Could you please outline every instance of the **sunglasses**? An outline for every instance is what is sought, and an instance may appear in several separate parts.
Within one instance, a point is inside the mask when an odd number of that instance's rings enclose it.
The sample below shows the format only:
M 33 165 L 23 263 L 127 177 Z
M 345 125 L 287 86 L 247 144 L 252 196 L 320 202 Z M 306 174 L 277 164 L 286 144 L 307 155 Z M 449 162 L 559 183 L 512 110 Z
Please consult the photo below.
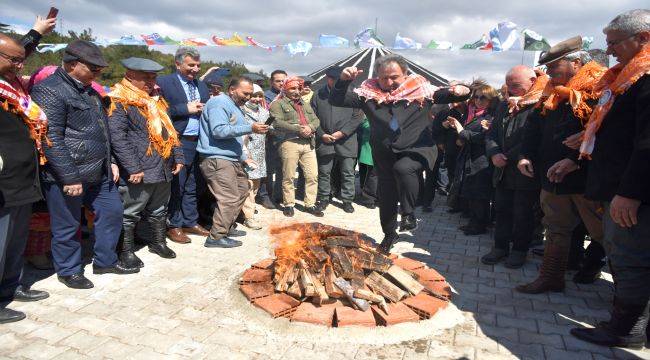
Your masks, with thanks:
M 26 59 L 23 57 L 13 57 L 3 52 L 0 52 L 0 56 L 4 57 L 6 59 L 14 65 L 19 65 L 24 63 Z
M 489 98 L 487 96 L 483 95 L 474 95 L 472 98 L 472 99 L 484 101 L 485 100 L 489 100 Z

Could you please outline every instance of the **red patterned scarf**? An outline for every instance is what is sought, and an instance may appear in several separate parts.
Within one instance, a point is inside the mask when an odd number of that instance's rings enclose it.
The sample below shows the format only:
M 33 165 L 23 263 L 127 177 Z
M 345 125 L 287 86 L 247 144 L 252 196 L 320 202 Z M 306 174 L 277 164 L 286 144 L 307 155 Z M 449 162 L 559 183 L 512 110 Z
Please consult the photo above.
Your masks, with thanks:
M 44 165 L 46 161 L 43 148 L 43 141 L 49 146 L 52 146 L 46 136 L 47 132 L 47 116 L 37 104 L 33 101 L 29 95 L 23 95 L 13 86 L 5 80 L 0 77 L 0 105 L 4 110 L 15 114 L 21 117 L 29 130 L 30 136 L 34 141 L 39 155 L 39 161 L 40 165 Z
M 410 74 L 402 84 L 396 89 L 388 92 L 381 89 L 376 78 L 365 80 L 360 87 L 354 89 L 354 92 L 367 100 L 375 100 L 378 104 L 385 103 L 390 103 L 405 100 L 409 103 L 417 102 L 421 107 L 426 100 L 432 100 L 434 94 L 438 88 L 430 83 L 426 78 L 416 74 Z

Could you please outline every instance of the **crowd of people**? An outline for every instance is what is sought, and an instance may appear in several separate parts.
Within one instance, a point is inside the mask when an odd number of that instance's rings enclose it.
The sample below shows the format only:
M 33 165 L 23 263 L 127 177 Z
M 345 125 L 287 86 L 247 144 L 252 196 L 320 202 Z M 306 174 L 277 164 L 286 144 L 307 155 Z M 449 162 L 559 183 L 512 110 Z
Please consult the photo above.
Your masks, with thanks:
M 237 238 L 247 234 L 237 224 L 256 230 L 263 228 L 256 218 L 256 204 L 279 210 L 287 217 L 295 216 L 296 196 L 304 199 L 303 211 L 319 218 L 336 197 L 345 213 L 355 212 L 353 203 L 378 209 L 384 237 L 377 248 L 388 254 L 399 233 L 417 229 L 416 207 L 430 213 L 435 192 L 447 195 L 448 212 L 461 212 L 469 221 L 459 229 L 469 236 L 484 234 L 493 226 L 494 246 L 480 261 L 518 269 L 526 262 L 532 243 L 544 238 L 543 261 L 536 280 L 516 287 L 516 291 L 531 294 L 564 291 L 566 270 L 576 266 L 574 252 L 585 251 L 573 281 L 590 284 L 599 278 L 606 258 L 616 286 L 611 321 L 571 330 L 574 336 L 599 345 L 639 348 L 646 343 L 650 301 L 650 124 L 650 10 L 633 10 L 616 16 L 604 29 L 608 53 L 619 62 L 610 68 L 584 50 L 580 35 L 558 43 L 540 57 L 538 68 L 517 65 L 505 73 L 505 84 L 499 91 L 481 80 L 438 88 L 411 71 L 401 55 L 386 55 L 376 60 L 373 77 L 352 88 L 351 84 L 363 71 L 354 67 L 327 69 L 325 86 L 312 91 L 309 77 L 290 76 L 283 69 L 271 72 L 269 90 L 263 91 L 263 77 L 233 76 L 226 88 L 220 68 L 200 76 L 201 57 L 193 47 L 180 47 L 175 54 L 176 73 L 157 77 L 165 66 L 144 58 L 124 58 L 125 77 L 106 92 L 95 82 L 107 64 L 99 47 L 89 41 L 75 40 L 64 49 L 62 66 L 43 68 L 29 78 L 19 75 L 23 64 L 42 36 L 54 28 L 55 19 L 38 19 L 34 28 L 20 40 L 0 34 L 0 95 L 2 99 L 0 139 L 0 324 L 24 319 L 25 314 L 6 307 L 12 301 L 36 301 L 49 295 L 22 285 L 21 278 L 33 204 L 44 199 L 50 219 L 52 265 L 60 282 L 73 289 L 92 289 L 93 283 L 85 277 L 79 237 L 82 220 L 94 234 L 92 273 L 133 274 L 145 265 L 135 252 L 138 240 L 162 258 L 176 258 L 166 239 L 183 245 L 192 241 L 188 235 L 205 236 L 204 247 L 232 248 L 243 245 Z M 361 191 L 356 189 L 358 164 Z M 584 251 L 585 234 L 591 242 Z

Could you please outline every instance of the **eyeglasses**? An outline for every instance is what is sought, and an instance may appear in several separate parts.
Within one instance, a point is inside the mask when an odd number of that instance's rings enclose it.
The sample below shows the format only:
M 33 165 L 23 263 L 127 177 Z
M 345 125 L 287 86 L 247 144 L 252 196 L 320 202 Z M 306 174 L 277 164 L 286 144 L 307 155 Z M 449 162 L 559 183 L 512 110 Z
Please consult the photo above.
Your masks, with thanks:
M 24 63 L 26 59 L 23 57 L 13 57 L 3 52 L 0 52 L 0 55 L 9 61 L 14 65 L 19 65 Z
M 614 41 L 606 41 L 607 48 L 608 47 L 612 47 L 617 45 L 624 41 L 625 41 L 637 35 L 635 34 L 634 34 L 627 37 Z
M 79 61 L 79 62 L 84 64 L 88 69 L 90 71 L 94 73 L 98 73 L 102 71 L 104 68 L 104 67 L 91 64 L 87 63 L 88 62 Z

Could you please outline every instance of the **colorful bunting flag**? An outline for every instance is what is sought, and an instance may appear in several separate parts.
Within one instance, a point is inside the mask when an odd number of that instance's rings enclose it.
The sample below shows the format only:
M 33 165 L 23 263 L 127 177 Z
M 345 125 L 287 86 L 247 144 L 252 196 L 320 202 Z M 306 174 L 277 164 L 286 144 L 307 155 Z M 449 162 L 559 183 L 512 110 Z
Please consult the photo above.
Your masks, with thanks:
M 349 47 L 349 40 L 345 39 L 345 38 L 334 35 L 321 34 L 319 37 L 319 42 L 321 47 L 332 48 Z
M 447 50 L 448 50 L 452 49 L 453 45 L 451 42 L 447 41 L 439 41 L 431 40 L 427 46 L 428 49 Z
M 164 45 L 165 43 L 164 39 L 157 33 L 153 33 L 149 35 L 141 35 L 142 39 L 144 40 L 147 45 Z
M 550 46 L 548 42 L 544 37 L 532 30 L 528 29 L 523 29 L 524 41 L 524 50 L 533 51 L 545 51 L 549 50 L 551 46 Z
M 489 35 L 492 46 L 492 50 L 495 51 L 521 50 L 521 39 L 515 23 L 509 22 L 501 22 L 496 27 L 491 30 Z
M 584 37 L 583 35 L 582 39 L 583 43 L 583 50 L 589 50 L 591 45 L 593 42 L 594 38 L 592 37 Z
M 492 48 L 492 44 L 488 38 L 486 34 L 483 34 L 480 40 L 470 44 L 466 44 L 461 48 L 464 49 L 485 50 L 491 50 Z
M 143 40 L 135 38 L 132 34 L 128 36 L 122 36 L 119 40 L 113 41 L 112 40 L 111 45 L 146 45 L 146 44 Z
M 286 44 L 285 47 L 291 56 L 302 53 L 305 56 L 307 56 L 309 52 L 312 48 L 313 46 L 310 42 L 302 41 L 297 41 L 295 42 Z
M 202 46 L 206 46 L 210 43 L 209 40 L 201 38 L 189 38 L 182 40 L 179 45 L 190 46 L 198 46 L 196 47 Z
M 397 33 L 395 37 L 395 40 L 393 48 L 396 49 L 420 49 L 422 48 L 422 44 L 417 42 L 410 38 L 405 37 L 401 37 L 399 33 Z
M 246 39 L 249 45 L 256 47 L 258 47 L 272 52 L 273 46 L 260 43 L 255 40 L 250 36 L 247 36 Z
M 354 43 L 355 47 L 359 48 L 370 47 L 383 47 L 384 43 L 378 38 L 373 28 L 367 28 L 359 33 L 355 36 Z
M 42 53 L 51 51 L 52 52 L 56 52 L 63 49 L 68 45 L 66 44 L 42 44 L 37 48 L 38 52 Z
M 236 33 L 229 39 L 222 38 L 215 36 L 212 37 L 213 42 L 217 45 L 220 46 L 248 46 L 248 43 L 243 39 Z

